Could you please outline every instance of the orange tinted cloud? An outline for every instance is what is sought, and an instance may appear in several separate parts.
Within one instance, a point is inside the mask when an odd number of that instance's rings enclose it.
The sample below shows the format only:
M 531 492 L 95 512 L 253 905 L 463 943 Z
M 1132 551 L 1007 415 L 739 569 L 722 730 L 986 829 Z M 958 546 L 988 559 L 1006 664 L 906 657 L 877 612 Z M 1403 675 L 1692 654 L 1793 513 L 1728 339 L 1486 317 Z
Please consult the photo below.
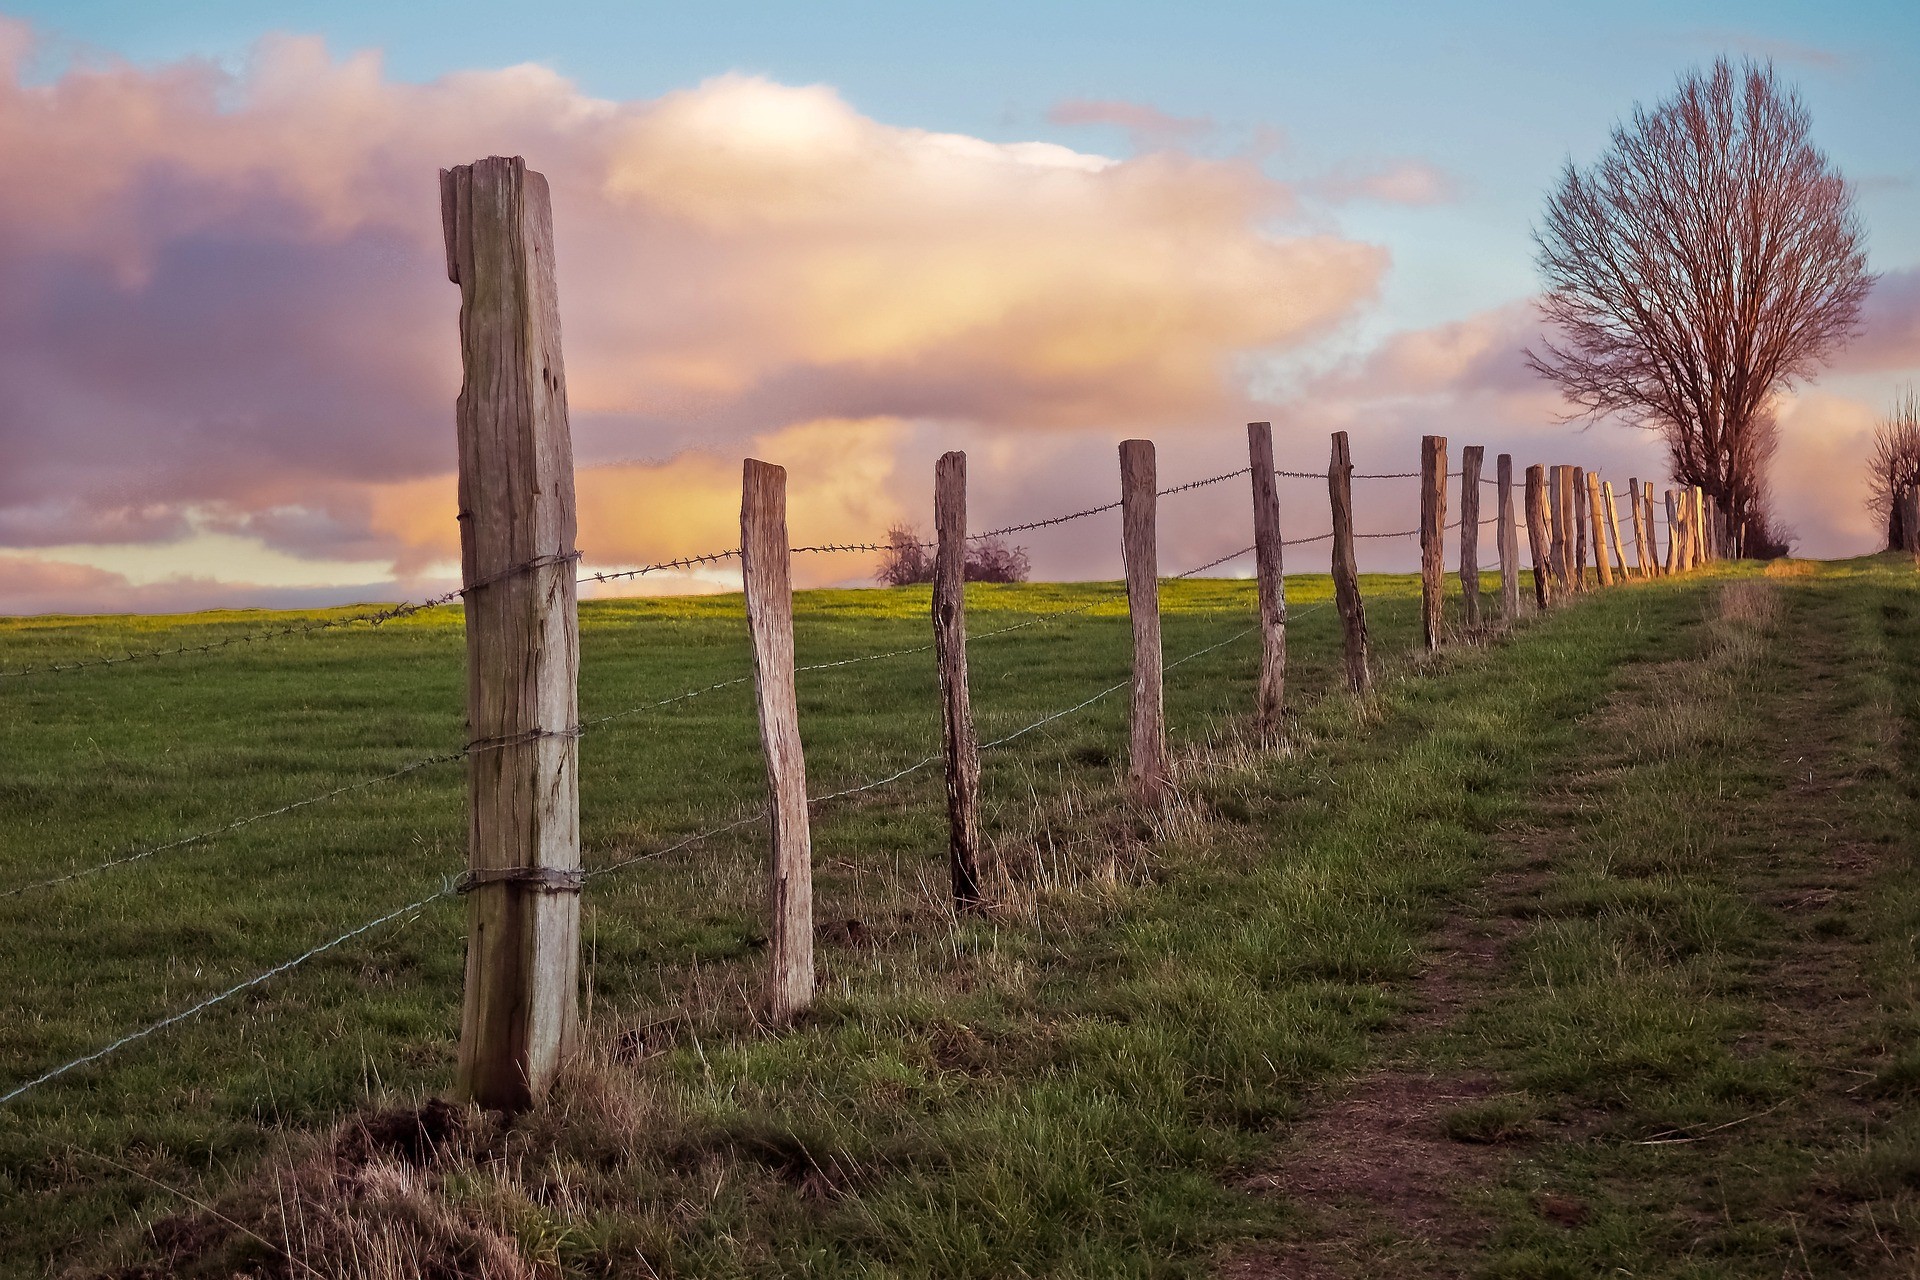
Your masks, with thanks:
M 0 546 L 176 538 L 189 526 L 236 532 L 298 555 L 390 558 L 400 578 L 445 570 L 454 529 L 449 491 L 457 294 L 442 270 L 434 170 L 490 153 L 522 153 L 553 182 L 569 380 L 582 479 L 582 538 L 620 556 L 667 555 L 726 528 L 741 454 L 774 446 L 821 457 L 855 440 L 839 481 L 796 491 L 796 520 L 834 531 L 899 504 L 896 448 L 911 433 L 1029 440 L 1042 431 L 1132 432 L 1239 415 L 1245 361 L 1311 341 L 1374 294 L 1387 262 L 1382 250 L 1329 235 L 1285 232 L 1293 194 L 1248 164 L 1165 152 L 1122 162 L 1045 143 L 1010 144 L 886 125 L 859 114 L 830 89 L 728 75 L 648 102 L 595 100 L 539 66 L 459 73 L 422 86 L 389 81 L 375 53 L 333 58 L 314 39 L 264 40 L 239 76 L 202 62 L 77 67 L 42 85 L 21 79 L 25 29 L 0 25 L 0 160 L 37 180 L 0 186 L 0 432 L 10 463 L 0 481 Z

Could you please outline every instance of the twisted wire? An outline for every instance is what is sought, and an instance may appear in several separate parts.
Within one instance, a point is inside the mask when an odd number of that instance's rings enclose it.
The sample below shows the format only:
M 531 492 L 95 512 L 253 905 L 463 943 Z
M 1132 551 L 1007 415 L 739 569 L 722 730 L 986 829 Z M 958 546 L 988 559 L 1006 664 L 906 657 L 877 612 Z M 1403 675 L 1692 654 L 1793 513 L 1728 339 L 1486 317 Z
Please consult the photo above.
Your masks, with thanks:
M 411 912 L 418 912 L 438 899 L 453 895 L 452 885 L 444 885 L 435 892 L 356 927 L 336 937 L 312 947 L 292 958 L 203 999 L 186 1008 L 120 1037 L 106 1045 L 49 1070 L 0 1094 L 0 1105 L 4 1105 L 31 1090 L 166 1028 L 187 1020 L 212 1007 L 256 987 L 360 936 Z
M 541 567 L 578 560 L 579 551 L 554 555 L 543 555 L 515 564 L 475 583 L 421 601 L 401 603 L 371 612 L 265 629 L 195 645 L 174 646 L 107 657 L 0 671 L 0 678 L 69 672 L 188 654 L 212 652 L 236 646 L 360 625 L 374 627 L 451 603 L 506 578 Z

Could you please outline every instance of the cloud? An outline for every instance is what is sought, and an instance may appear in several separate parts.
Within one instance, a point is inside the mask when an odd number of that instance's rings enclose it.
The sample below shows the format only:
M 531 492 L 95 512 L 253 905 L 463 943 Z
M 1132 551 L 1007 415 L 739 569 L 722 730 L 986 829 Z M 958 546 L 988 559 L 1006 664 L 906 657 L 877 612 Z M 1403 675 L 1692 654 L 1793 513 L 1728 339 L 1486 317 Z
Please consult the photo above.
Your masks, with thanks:
M 1732 50 L 1759 59 L 1799 65 L 1816 70 L 1831 71 L 1844 69 L 1848 64 L 1848 58 L 1836 51 L 1804 42 L 1724 28 L 1711 28 L 1688 32 L 1682 42 L 1688 44 L 1704 44 Z
M 1214 134 L 1218 128 L 1210 117 L 1176 117 L 1150 105 L 1121 100 L 1067 99 L 1054 105 L 1046 115 L 1050 123 L 1065 126 L 1103 125 L 1119 128 L 1127 134 L 1131 146 L 1137 151 L 1156 150 L 1200 141 Z
M 1413 206 L 1430 206 L 1449 202 L 1457 196 L 1456 184 L 1448 174 L 1428 162 L 1415 159 L 1400 159 L 1371 168 L 1341 168 L 1305 184 L 1306 190 L 1319 198 L 1336 204 L 1361 200 Z
M 1878 371 L 1920 368 L 1920 266 L 1885 273 L 1877 279 L 1862 309 L 1858 335 L 1835 355 L 1834 366 L 1843 371 Z
M 838 458 L 845 483 L 821 482 L 795 503 L 795 523 L 825 528 L 884 509 L 898 442 L 935 427 L 949 439 L 1033 441 L 1057 432 L 1129 433 L 1234 416 L 1245 397 L 1243 363 L 1309 344 L 1374 295 L 1387 265 L 1382 250 L 1333 235 L 1286 232 L 1294 193 L 1244 161 L 1211 161 L 1168 150 L 1122 162 L 1046 143 L 1005 144 L 884 124 L 859 114 L 832 90 L 730 75 L 644 102 L 595 100 L 543 67 L 462 72 L 422 86 L 388 80 L 375 53 L 334 58 L 310 38 L 267 38 L 238 75 L 204 62 L 76 67 L 43 84 L 20 79 L 30 40 L 17 22 L 0 31 L 0 159 L 37 180 L 0 186 L 0 547 L 180 539 L 191 528 L 234 532 L 314 559 L 389 559 L 401 584 L 446 570 L 453 538 L 451 404 L 457 391 L 456 290 L 444 280 L 435 170 L 485 154 L 525 154 L 554 187 L 561 303 L 582 491 L 581 544 L 637 559 L 682 553 L 692 532 L 725 530 L 740 456 L 751 447 Z M 711 493 L 717 517 L 694 517 L 691 492 Z

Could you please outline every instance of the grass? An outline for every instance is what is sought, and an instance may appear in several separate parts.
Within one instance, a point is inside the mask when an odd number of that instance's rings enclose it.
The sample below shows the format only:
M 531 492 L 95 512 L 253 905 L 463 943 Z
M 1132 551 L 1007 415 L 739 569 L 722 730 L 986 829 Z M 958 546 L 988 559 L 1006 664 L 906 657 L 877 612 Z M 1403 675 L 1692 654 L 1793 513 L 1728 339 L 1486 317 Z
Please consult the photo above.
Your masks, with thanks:
M 1503 1087 L 1443 1120 L 1456 1141 L 1525 1151 L 1528 1170 L 1483 1189 L 1499 1274 L 1557 1274 L 1615 1256 L 1658 1268 L 1688 1251 L 1671 1232 L 1635 1230 L 1620 1145 L 1569 1140 L 1571 1116 L 1605 1134 L 1700 1129 L 1772 1105 L 1804 1083 L 1793 1044 L 1731 1051 L 1755 1023 L 1735 980 L 1785 950 L 1776 921 L 1728 884 L 1728 813 L 1760 810 L 1781 778 L 1740 762 L 1765 714 L 1750 682 L 1765 681 L 1793 591 L 1844 601 L 1850 628 L 1892 647 L 1882 611 L 1911 588 L 1874 565 L 1756 584 L 1747 570 L 1632 586 L 1530 622 L 1510 640 L 1391 660 L 1374 699 L 1337 697 L 1337 627 L 1324 578 L 1290 578 L 1293 748 L 1269 756 L 1240 738 L 1253 672 L 1250 637 L 1179 669 L 1168 680 L 1183 799 L 1169 822 L 1144 823 L 1117 801 L 1125 699 L 1111 697 L 987 760 L 987 828 L 1011 886 L 993 918 L 958 921 L 943 909 L 939 778 L 921 775 L 822 813 L 815 829 L 824 971 L 819 1009 L 779 1036 L 751 1017 L 762 940 L 756 842 L 720 842 L 635 867 L 587 896 L 588 1047 L 546 1107 L 512 1126 L 423 1101 L 450 1083 L 461 952 L 459 912 L 444 906 L 18 1100 L 0 1124 L 0 1263 L 20 1274 L 294 1275 L 1204 1275 L 1227 1249 L 1300 1235 L 1308 1209 L 1240 1188 L 1320 1092 L 1366 1069 L 1403 1028 L 1432 932 L 1513 859 L 1512 834 L 1557 822 L 1592 843 L 1555 870 L 1518 964 L 1483 995 L 1481 1011 L 1422 1050 L 1443 1063 L 1471 1054 Z M 461 652 L 455 618 L 435 615 L 233 653 L 15 681 L 0 862 L 16 883 L 458 746 Z M 0 1072 L 16 1080 L 433 888 L 462 862 L 458 767 L 429 772 L 37 895 L 0 899 L 0 963 L 17 1015 L 0 1026 Z M 582 743 L 587 863 L 612 862 L 751 807 L 764 782 L 743 685 L 610 725 Z M 582 713 L 590 717 L 740 674 L 748 665 L 737 598 L 584 605 Z M 924 653 L 803 676 L 801 713 L 815 792 L 882 774 L 927 754 L 937 737 L 932 666 Z M 1124 677 L 1126 621 L 1118 604 L 979 644 L 972 672 L 982 737 L 993 738 Z M 925 593 L 910 591 L 811 593 L 799 605 L 802 663 L 925 643 Z M 1914 1030 L 1911 941 L 1920 895 L 1892 873 L 1870 904 L 1825 907 L 1882 978 L 1871 1023 L 1889 1044 Z M 257 624 L 258 617 L 211 620 L 31 620 L 0 629 L 0 667 Z M 1901 653 L 1849 669 L 1851 758 L 1886 791 L 1888 833 L 1912 800 L 1885 762 L 1907 739 L 1870 709 L 1905 705 L 1900 662 L 1920 655 L 1920 622 Z M 1200 649 L 1248 625 L 1248 584 L 1191 581 L 1166 588 L 1168 656 Z M 1886 1203 L 1920 1165 L 1920 1131 L 1891 1122 L 1861 1143 L 1827 1132 L 1836 1177 Z M 1631 755 L 1652 771 L 1597 815 L 1568 804 L 1565 779 L 1623 766 L 1595 749 L 1592 725 L 1632 704 Z M 971 625 L 984 632 L 1111 587 L 974 588 Z M 1416 584 L 1388 577 L 1366 582 L 1375 638 L 1413 635 Z M 1526 1196 L 1546 1183 L 1572 1187 L 1600 1208 L 1578 1232 L 1547 1235 Z M 1872 1092 L 1893 1116 L 1920 1071 L 1888 1051 Z

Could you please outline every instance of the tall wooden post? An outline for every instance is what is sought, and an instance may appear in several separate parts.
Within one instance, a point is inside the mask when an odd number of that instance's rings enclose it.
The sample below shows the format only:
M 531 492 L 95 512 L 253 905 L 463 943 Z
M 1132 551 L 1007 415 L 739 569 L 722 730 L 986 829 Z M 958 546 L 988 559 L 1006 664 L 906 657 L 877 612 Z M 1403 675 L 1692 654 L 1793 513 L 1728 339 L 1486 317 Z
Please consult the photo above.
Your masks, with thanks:
M 814 985 L 811 839 L 804 760 L 799 732 L 795 684 L 789 540 L 787 536 L 785 468 L 748 458 L 744 463 L 741 514 L 741 546 L 745 603 L 752 644 L 758 715 L 769 783 L 771 826 L 769 873 L 769 933 L 768 1016 L 775 1025 L 784 1024 L 812 1004 Z
M 1554 495 L 1557 501 L 1553 504 L 1557 555 L 1555 568 L 1556 584 L 1564 595 L 1579 589 L 1575 575 L 1575 532 L 1577 525 L 1577 512 L 1575 502 L 1575 469 L 1567 464 L 1556 468 Z
M 1695 567 L 1694 548 L 1692 533 L 1692 507 L 1690 494 L 1684 489 L 1672 494 L 1677 503 L 1677 518 L 1672 526 L 1674 540 L 1678 549 L 1676 557 L 1678 572 L 1686 573 Z
M 1532 559 L 1536 607 L 1545 612 L 1552 604 L 1552 566 L 1553 542 L 1549 526 L 1547 474 L 1544 466 L 1536 464 L 1527 468 L 1525 498 L 1529 540 Z
M 1466 626 L 1476 627 L 1481 624 L 1481 597 L 1478 552 L 1480 528 L 1480 489 L 1484 450 L 1481 445 L 1463 447 L 1462 458 L 1460 522 L 1460 573 L 1463 595 L 1463 617 Z
M 1644 522 L 1640 483 L 1636 478 L 1629 479 L 1627 493 L 1635 551 L 1635 570 L 1640 577 L 1647 578 L 1653 576 Z
M 1703 565 L 1712 559 L 1712 551 L 1707 539 L 1706 503 L 1704 489 L 1698 485 L 1690 489 L 1692 508 L 1690 515 L 1690 529 L 1694 545 L 1694 561 L 1696 565 Z
M 1286 613 L 1280 512 L 1274 462 L 1271 424 L 1267 422 L 1248 423 L 1248 436 L 1261 641 L 1261 661 L 1256 703 L 1256 732 L 1263 745 L 1275 744 L 1284 733 L 1284 705 L 1286 666 Z
M 1446 508 L 1447 442 L 1445 437 L 1428 435 L 1422 441 L 1422 482 L 1420 536 L 1422 556 L 1422 628 L 1425 647 L 1430 653 L 1439 647 L 1443 623 L 1444 562 L 1444 532 Z
M 1602 483 L 1602 502 L 1604 507 L 1609 543 L 1615 563 L 1615 574 L 1623 581 L 1629 577 L 1629 568 L 1626 561 L 1620 528 L 1616 496 L 1610 481 Z
M 1588 553 L 1589 504 L 1586 471 L 1578 466 L 1571 468 L 1571 484 L 1573 492 L 1572 512 L 1574 557 L 1571 571 L 1574 590 L 1583 593 L 1587 587 L 1585 575 Z
M 1658 576 L 1664 571 L 1658 541 L 1658 523 L 1652 482 L 1643 482 L 1642 495 L 1643 508 L 1646 521 L 1646 534 L 1649 557 L 1648 568 L 1649 576 Z
M 1169 780 L 1164 721 L 1162 654 L 1157 566 L 1156 515 L 1156 458 L 1152 441 L 1128 439 L 1119 446 L 1122 489 L 1124 555 L 1133 643 L 1129 784 L 1137 803 L 1151 807 L 1161 803 Z
M 983 902 L 978 857 L 978 803 L 979 769 L 978 742 L 970 704 L 965 613 L 966 491 L 966 454 L 955 451 L 942 455 L 935 467 L 935 504 L 936 548 L 932 602 L 936 659 L 941 689 L 945 771 L 949 821 L 949 858 L 951 889 L 957 910 L 976 910 Z
M 1496 530 L 1501 563 L 1501 608 L 1503 620 L 1511 622 L 1519 617 L 1519 587 L 1518 542 L 1513 499 L 1513 470 L 1511 454 L 1501 453 L 1496 459 L 1498 506 Z
M 1603 498 L 1598 473 L 1586 472 L 1585 477 L 1585 495 L 1588 520 L 1585 525 L 1591 529 L 1596 576 L 1599 586 L 1606 587 L 1613 585 L 1614 576 L 1609 561 L 1604 530 L 1605 523 Z
M 464 376 L 456 410 L 469 725 L 469 871 L 461 883 L 469 898 L 469 929 L 459 1061 L 459 1090 L 489 1110 L 523 1111 L 547 1090 L 576 1033 L 580 868 L 577 774 L 577 634 L 574 478 L 557 305 L 550 196 L 545 178 L 518 158 L 493 157 L 440 172 L 448 276 L 461 290 L 459 325 Z
M 1664 566 L 1665 573 L 1671 575 L 1684 570 L 1681 548 L 1682 542 L 1682 530 L 1674 491 L 1669 488 L 1664 491 L 1664 502 L 1668 540 Z
M 1333 432 L 1328 476 L 1332 522 L 1331 572 L 1337 608 L 1342 620 L 1347 678 L 1351 690 L 1358 695 L 1370 694 L 1369 640 L 1363 601 L 1359 592 L 1352 523 L 1351 486 L 1352 469 L 1347 432 Z

